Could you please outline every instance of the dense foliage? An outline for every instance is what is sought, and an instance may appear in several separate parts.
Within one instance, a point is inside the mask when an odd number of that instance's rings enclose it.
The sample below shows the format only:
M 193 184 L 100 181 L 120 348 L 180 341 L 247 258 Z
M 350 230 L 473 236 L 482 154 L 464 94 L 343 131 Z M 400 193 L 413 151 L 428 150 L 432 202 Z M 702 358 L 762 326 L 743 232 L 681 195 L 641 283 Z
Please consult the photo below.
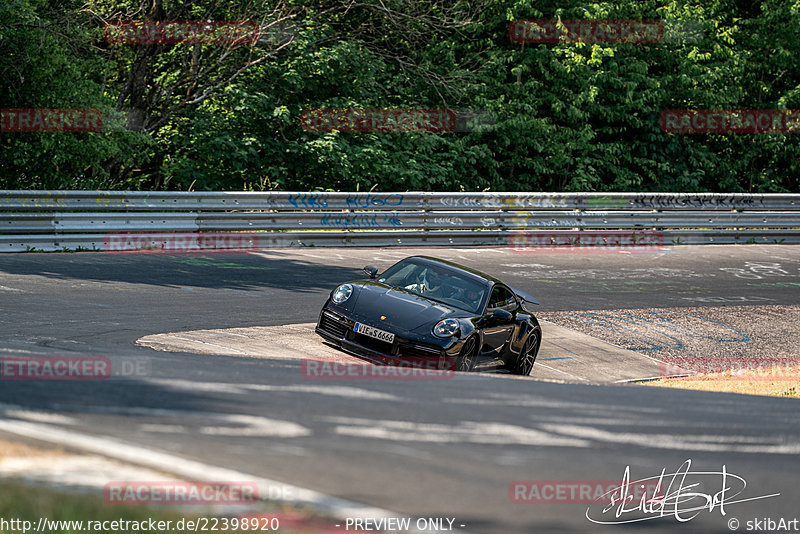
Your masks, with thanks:
M 659 114 L 666 109 L 800 109 L 800 0 L 620 0 L 616 2 L 531 0 L 339 0 L 197 0 L 4 0 L 0 5 L 0 107 L 5 108 L 97 108 L 104 114 L 104 132 L 1 132 L 0 189 L 60 189 L 283 190 L 652 191 L 800 192 L 800 135 L 789 133 L 668 133 L 659 128 Z M 317 108 L 444 108 L 479 113 L 481 126 L 450 132 L 308 131 L 299 121 L 303 110 Z M 509 39 L 509 22 L 515 19 L 690 21 L 695 33 L 644 43 L 519 43 Z M 211 44 L 116 44 L 104 39 L 105 24 L 120 20 L 256 20 L 263 32 L 257 43 Z

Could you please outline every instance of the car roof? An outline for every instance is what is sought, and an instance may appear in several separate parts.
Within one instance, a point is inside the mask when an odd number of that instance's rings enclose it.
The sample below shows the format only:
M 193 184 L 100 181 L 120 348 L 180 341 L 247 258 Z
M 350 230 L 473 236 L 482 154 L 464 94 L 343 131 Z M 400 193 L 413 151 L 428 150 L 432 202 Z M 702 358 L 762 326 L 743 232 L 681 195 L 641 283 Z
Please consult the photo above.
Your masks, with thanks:
M 463 266 L 456 263 L 428 256 L 411 256 L 404 259 L 405 260 L 416 260 L 427 264 L 445 266 L 452 270 L 458 271 L 461 274 L 474 279 L 476 278 L 485 284 L 487 282 L 491 285 L 499 283 L 505 285 L 502 281 L 478 270 Z

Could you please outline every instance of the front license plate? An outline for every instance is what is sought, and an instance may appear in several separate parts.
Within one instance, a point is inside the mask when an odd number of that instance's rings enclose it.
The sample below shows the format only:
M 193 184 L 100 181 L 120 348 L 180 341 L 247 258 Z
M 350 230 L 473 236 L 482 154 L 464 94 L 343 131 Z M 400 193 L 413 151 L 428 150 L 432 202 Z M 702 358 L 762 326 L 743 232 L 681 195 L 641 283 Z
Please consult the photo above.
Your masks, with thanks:
M 392 333 L 359 323 L 354 324 L 354 331 L 360 334 L 392 344 L 396 335 Z

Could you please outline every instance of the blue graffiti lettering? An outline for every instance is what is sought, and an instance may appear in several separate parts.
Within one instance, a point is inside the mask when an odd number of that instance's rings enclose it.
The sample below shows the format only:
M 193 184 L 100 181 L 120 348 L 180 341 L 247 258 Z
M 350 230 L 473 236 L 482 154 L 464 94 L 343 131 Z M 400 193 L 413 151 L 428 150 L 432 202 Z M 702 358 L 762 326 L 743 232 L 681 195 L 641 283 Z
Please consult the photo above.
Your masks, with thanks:
M 356 193 L 348 196 L 346 200 L 347 206 L 349 208 L 366 208 L 373 207 L 396 206 L 402 206 L 404 195 L 395 193 L 382 195 L 369 193 L 361 194 Z
M 301 193 L 303 194 L 290 195 L 287 201 L 295 207 L 316 208 L 323 208 L 328 206 L 327 198 L 323 194 L 309 193 Z

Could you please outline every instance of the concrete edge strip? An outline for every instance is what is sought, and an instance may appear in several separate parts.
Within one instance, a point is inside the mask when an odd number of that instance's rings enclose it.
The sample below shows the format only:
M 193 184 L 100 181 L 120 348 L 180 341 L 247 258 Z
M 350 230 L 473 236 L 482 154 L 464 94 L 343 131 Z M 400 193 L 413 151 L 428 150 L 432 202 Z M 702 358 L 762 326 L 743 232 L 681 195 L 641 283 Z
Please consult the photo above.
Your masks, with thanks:
M 90 435 L 54 427 L 48 425 L 0 418 L 0 430 L 17 435 L 74 448 L 123 461 L 128 463 L 147 467 L 193 480 L 208 481 L 233 481 L 255 483 L 259 488 L 259 500 L 281 501 L 295 505 L 308 505 L 319 511 L 324 512 L 338 519 L 355 518 L 405 518 L 405 515 L 327 495 L 316 491 L 207 464 L 135 445 L 128 444 L 110 437 Z M 269 495 L 277 488 L 281 488 L 276 499 Z M 284 494 L 290 494 L 292 498 L 279 498 Z M 420 532 L 411 528 L 408 532 Z
M 629 383 L 640 383 L 657 381 L 669 379 L 682 378 L 688 378 L 694 375 L 688 374 L 672 374 L 674 375 L 663 376 L 659 376 L 644 378 L 639 378 L 619 380 L 613 383 L 618 383 L 622 384 Z
M 558 328 L 579 334 L 582 336 L 586 336 L 599 344 L 606 345 L 614 348 L 615 350 L 624 351 L 631 354 L 660 364 L 664 363 L 662 360 L 641 352 L 623 347 L 577 330 L 559 325 L 550 321 L 540 319 L 539 322 L 548 324 Z

